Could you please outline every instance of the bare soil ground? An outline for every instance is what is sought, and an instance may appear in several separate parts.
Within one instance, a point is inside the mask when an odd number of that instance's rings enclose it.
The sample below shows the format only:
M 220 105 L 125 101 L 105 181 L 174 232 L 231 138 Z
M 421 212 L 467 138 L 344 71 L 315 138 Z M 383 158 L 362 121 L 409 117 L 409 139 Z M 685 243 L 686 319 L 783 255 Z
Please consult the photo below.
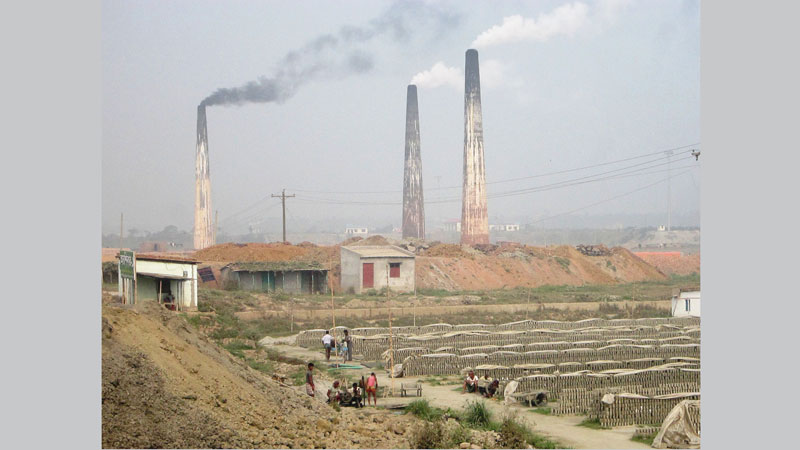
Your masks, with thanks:
M 700 273 L 700 253 L 686 254 L 679 252 L 636 252 L 635 255 L 647 263 L 655 267 L 662 272 L 668 275 L 686 275 L 694 273 Z
M 102 439 L 104 448 L 323 448 L 406 448 L 409 444 L 403 433 L 416 419 L 381 410 L 356 410 L 345 408 L 338 413 L 318 399 L 310 398 L 298 387 L 284 385 L 251 368 L 194 330 L 182 318 L 150 302 L 132 307 L 107 304 L 103 306 L 102 371 Z

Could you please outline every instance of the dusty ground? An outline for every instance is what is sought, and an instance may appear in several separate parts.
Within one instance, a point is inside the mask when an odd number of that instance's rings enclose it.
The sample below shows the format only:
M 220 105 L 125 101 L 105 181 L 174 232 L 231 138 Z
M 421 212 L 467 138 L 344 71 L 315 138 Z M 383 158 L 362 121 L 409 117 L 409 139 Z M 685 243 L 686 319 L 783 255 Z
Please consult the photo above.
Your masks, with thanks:
M 581 416 L 560 416 L 542 415 L 520 405 L 507 406 L 497 400 L 488 400 L 487 404 L 496 418 L 501 418 L 510 413 L 523 421 L 535 432 L 548 436 L 568 447 L 577 449 L 592 448 L 649 448 L 647 445 L 630 440 L 635 430 L 634 426 L 609 429 L 595 429 L 578 426 L 585 418 Z M 401 382 L 411 383 L 418 381 L 423 384 L 423 395 L 433 406 L 444 408 L 464 409 L 466 402 L 478 399 L 475 395 L 455 392 L 456 384 L 435 385 L 425 381 L 426 377 L 404 377 L 395 379 L 395 386 L 398 391 Z M 324 358 L 324 353 L 284 343 L 291 342 L 291 338 L 284 338 L 281 343 L 272 347 L 288 355 L 300 358 L 320 360 Z M 415 397 L 392 397 L 378 399 L 378 405 L 397 404 L 406 404 L 416 399 Z M 391 380 L 385 371 L 375 371 L 380 385 L 391 386 Z M 370 373 L 373 369 L 367 369 L 347 371 L 355 376 Z M 276 342 L 270 338 L 262 341 L 263 344 L 270 345 Z
M 678 275 L 686 275 L 694 273 L 700 273 L 700 253 L 687 254 L 679 252 L 636 252 L 635 255 L 667 275 L 677 274 Z
M 180 317 L 153 304 L 142 304 L 135 307 L 103 305 L 103 324 L 102 353 L 103 376 L 102 393 L 102 439 L 104 448 L 134 447 L 189 448 L 226 447 L 231 448 L 356 448 L 404 448 L 409 445 L 403 434 L 414 418 L 382 410 L 356 410 L 345 408 L 338 413 L 317 399 L 312 399 L 301 391 L 302 387 L 285 386 L 248 366 L 195 331 Z

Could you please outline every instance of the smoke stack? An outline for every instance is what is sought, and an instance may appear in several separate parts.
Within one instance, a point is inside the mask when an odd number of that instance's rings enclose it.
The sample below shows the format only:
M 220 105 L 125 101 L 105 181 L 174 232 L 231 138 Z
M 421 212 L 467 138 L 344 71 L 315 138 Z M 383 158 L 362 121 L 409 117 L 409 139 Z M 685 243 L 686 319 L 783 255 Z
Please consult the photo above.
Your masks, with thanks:
M 465 121 L 462 207 L 461 244 L 489 244 L 489 234 L 486 191 L 485 184 L 484 149 L 483 139 L 478 52 L 474 48 L 466 51 L 465 76 Z
M 407 95 L 404 179 L 402 233 L 403 238 L 413 238 L 424 239 L 425 235 L 423 188 L 422 184 L 419 121 L 417 94 L 417 86 L 412 84 L 407 87 Z
M 202 249 L 214 245 L 214 232 L 211 214 L 211 201 L 207 130 L 206 107 L 202 102 L 198 107 L 197 120 L 196 176 L 194 235 L 194 249 Z

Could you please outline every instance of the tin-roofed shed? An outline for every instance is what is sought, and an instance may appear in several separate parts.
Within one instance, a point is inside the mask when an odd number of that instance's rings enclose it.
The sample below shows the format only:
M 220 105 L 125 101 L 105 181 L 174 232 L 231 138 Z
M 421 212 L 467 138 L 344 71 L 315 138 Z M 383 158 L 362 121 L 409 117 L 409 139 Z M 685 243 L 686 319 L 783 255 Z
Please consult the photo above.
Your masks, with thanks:
M 318 293 L 327 293 L 328 273 L 328 268 L 317 262 L 281 261 L 271 262 L 239 262 L 228 264 L 221 269 L 221 275 L 224 283 L 235 283 L 238 288 L 244 290 L 271 292 L 282 292 L 294 294 L 305 293 L 309 294 Z

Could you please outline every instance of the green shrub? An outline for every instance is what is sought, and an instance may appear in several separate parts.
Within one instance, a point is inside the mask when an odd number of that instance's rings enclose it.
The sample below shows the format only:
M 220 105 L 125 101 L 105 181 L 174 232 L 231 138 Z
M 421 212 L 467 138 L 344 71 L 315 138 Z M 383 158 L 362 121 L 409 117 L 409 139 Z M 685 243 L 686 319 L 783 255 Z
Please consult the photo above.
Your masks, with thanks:
M 424 420 L 431 421 L 440 419 L 444 413 L 441 409 L 432 407 L 426 399 L 420 399 L 412 402 L 405 407 L 405 412 L 410 413 Z
M 468 402 L 467 406 L 464 411 L 462 417 L 463 420 L 468 426 L 476 428 L 487 428 L 491 422 L 491 412 L 486 405 L 484 401 L 474 401 L 472 402 Z
M 412 431 L 409 441 L 411 448 L 420 449 L 436 449 L 457 448 L 460 443 L 469 441 L 471 437 L 471 431 L 458 424 L 452 427 L 448 427 L 442 419 L 430 422 L 425 422 Z
M 498 431 L 500 435 L 500 442 L 498 443 L 502 448 L 515 449 L 525 448 L 530 445 L 538 449 L 549 449 L 564 448 L 559 443 L 550 439 L 533 432 L 526 426 L 507 416 L 501 424 Z

